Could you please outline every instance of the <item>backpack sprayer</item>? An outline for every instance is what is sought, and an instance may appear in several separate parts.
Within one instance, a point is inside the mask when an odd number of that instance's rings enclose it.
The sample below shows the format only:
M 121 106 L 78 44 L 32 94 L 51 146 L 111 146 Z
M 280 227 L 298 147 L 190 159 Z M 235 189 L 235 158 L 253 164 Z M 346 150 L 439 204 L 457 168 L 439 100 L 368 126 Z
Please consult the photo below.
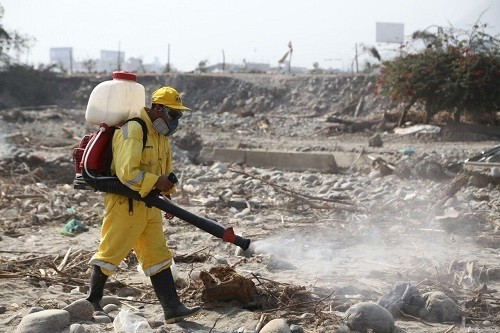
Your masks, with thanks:
M 249 247 L 251 240 L 235 234 L 232 227 L 227 227 L 211 219 L 200 217 L 176 205 L 170 200 L 163 197 L 158 190 L 153 190 L 143 198 L 138 192 L 132 190 L 119 181 L 116 176 L 110 174 L 111 154 L 111 142 L 116 125 L 131 120 L 138 121 L 137 114 L 133 114 L 130 110 L 140 110 L 144 102 L 144 87 L 136 82 L 136 74 L 125 72 L 113 72 L 113 80 L 103 82 L 96 86 L 90 95 L 86 113 L 87 122 L 100 126 L 96 133 L 84 135 L 78 147 L 73 150 L 73 158 L 76 174 L 74 185 L 74 189 L 86 189 L 90 187 L 96 191 L 117 194 L 136 200 L 144 202 L 148 207 L 155 207 L 163 211 L 167 212 L 224 241 L 232 243 L 246 251 Z M 143 133 L 143 149 L 146 142 L 147 134 L 145 127 L 142 123 Z M 177 177 L 172 172 L 168 177 L 173 184 L 177 183 Z M 136 117 L 130 120 L 131 116 Z
M 97 191 L 122 195 L 132 199 L 142 201 L 149 207 L 155 207 L 165 212 L 167 212 L 224 241 L 235 244 L 244 250 L 248 250 L 251 240 L 246 238 L 236 235 L 232 227 L 227 227 L 217 222 L 210 219 L 198 216 L 176 205 L 172 201 L 161 196 L 158 190 L 153 190 L 143 198 L 139 193 L 130 189 L 122 183 L 115 177 L 96 178 L 92 179 L 85 176 L 85 170 L 83 174 L 80 178 L 75 179 L 74 188 L 81 188 L 87 184 Z M 167 177 L 173 184 L 177 183 L 177 178 L 173 172 Z

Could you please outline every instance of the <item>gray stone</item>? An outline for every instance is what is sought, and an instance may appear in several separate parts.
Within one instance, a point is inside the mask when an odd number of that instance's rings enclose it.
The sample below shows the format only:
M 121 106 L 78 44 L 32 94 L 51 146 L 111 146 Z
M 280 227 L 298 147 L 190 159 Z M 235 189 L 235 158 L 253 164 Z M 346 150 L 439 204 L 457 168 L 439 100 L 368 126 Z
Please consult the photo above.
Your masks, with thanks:
M 251 212 L 250 208 L 246 208 L 244 209 L 240 212 L 234 215 L 235 218 L 238 219 L 239 219 L 248 215 L 252 213 Z
M 374 170 L 370 172 L 368 176 L 369 178 L 374 179 L 379 178 L 383 176 L 381 172 L 377 170 Z
M 140 295 L 140 293 L 137 289 L 127 286 L 123 286 L 125 287 L 119 288 L 120 289 L 116 290 L 116 294 L 118 297 L 122 297 L 124 298 L 138 296 Z
M 185 181 L 185 185 L 189 185 L 198 186 L 202 183 L 197 179 L 195 178 L 190 178 Z
M 80 324 L 76 323 L 70 326 L 69 333 L 86 333 L 86 330 L 84 326 Z
M 27 315 L 22 319 L 15 332 L 18 333 L 41 333 L 54 332 L 62 329 L 69 326 L 70 322 L 70 315 L 67 311 L 63 310 L 53 309 L 32 313 Z
M 119 299 L 117 297 L 113 296 L 104 296 L 100 302 L 101 306 L 106 306 L 104 305 L 110 304 L 121 305 L 121 303 Z
M 287 323 L 284 319 L 278 318 L 279 319 L 274 319 L 268 322 L 260 331 L 260 333 L 291 333 L 291 331 Z
M 304 333 L 304 329 L 299 325 L 293 324 L 291 326 L 290 324 L 290 329 L 292 333 Z
M 40 307 L 33 307 L 29 310 L 28 314 L 39 312 L 44 310 L 44 308 Z
M 97 315 L 95 316 L 94 317 L 94 321 L 97 323 L 111 323 L 112 321 L 112 320 L 109 316 L 103 315 Z
M 325 196 L 326 198 L 333 199 L 339 199 L 343 197 L 343 194 L 341 192 L 333 190 L 330 190 Z
M 343 324 L 339 325 L 335 330 L 335 333 L 350 333 L 351 331 L 347 325 Z
M 313 182 L 317 180 L 319 180 L 318 176 L 313 174 L 309 174 L 304 177 L 304 179 L 308 182 Z
M 235 331 L 238 333 L 256 333 L 258 332 L 254 329 L 249 329 L 243 326 L 239 328 Z M 202 333 L 201 331 L 200 333 Z M 204 331 L 203 333 L 205 333 Z
M 219 162 L 215 162 L 210 169 L 212 171 L 216 174 L 222 174 L 226 172 L 227 170 L 227 166 L 224 164 Z
M 500 176 L 500 167 L 494 167 L 492 168 L 491 169 L 491 176 L 497 178 L 499 178 Z
M 370 147 L 381 147 L 383 146 L 383 142 L 381 137 L 378 133 L 370 137 L 368 142 Z
M 63 308 L 65 310 L 70 314 L 70 322 L 83 321 L 89 321 L 93 318 L 93 314 L 94 310 L 91 303 L 85 299 L 80 299 L 76 301 Z
M 206 174 L 208 175 L 201 176 L 197 178 L 200 182 L 213 182 L 217 181 L 217 177 L 216 179 L 215 177 L 210 175 L 211 174 Z
M 429 292 L 422 295 L 422 297 L 425 303 L 424 307 L 419 311 L 419 316 L 425 320 L 431 322 L 452 322 L 457 320 L 460 313 L 460 309 L 458 305 L 450 298 L 442 292 L 437 291 L 435 292 Z
M 368 197 L 368 193 L 366 191 L 362 191 L 358 193 L 357 196 L 360 199 Z
M 266 266 L 266 268 L 270 271 L 290 270 L 294 270 L 298 269 L 295 265 L 287 261 L 283 260 L 279 258 L 275 255 L 271 255 L 270 260 L 270 261 Z
M 344 319 L 347 326 L 352 330 L 364 332 L 370 329 L 375 333 L 392 333 L 395 327 L 394 318 L 388 310 L 378 304 L 370 302 L 362 302 L 354 305 L 346 311 Z
M 303 314 L 299 316 L 299 318 L 304 319 L 309 319 L 314 317 L 314 314 L 310 313 L 303 313 Z
M 237 209 L 238 210 L 242 210 L 248 208 L 248 206 L 247 202 L 245 198 L 241 198 L 233 197 L 227 203 L 229 207 L 233 207 Z
M 321 187 L 320 188 L 318 191 L 318 193 L 322 194 L 326 193 L 330 190 L 332 186 L 330 185 L 325 185 Z
M 0 306 L 0 314 L 2 314 L 6 312 L 6 307 L 4 306 Z
M 107 313 L 113 312 L 114 311 L 118 311 L 119 309 L 119 307 L 115 304 L 107 304 L 107 305 L 103 307 L 103 310 Z
M 341 185 L 341 189 L 344 190 L 349 190 L 353 189 L 353 184 L 351 183 L 344 183 Z
M 353 194 L 355 195 L 359 195 L 360 193 L 367 192 L 362 188 L 356 188 L 355 190 L 354 188 Z

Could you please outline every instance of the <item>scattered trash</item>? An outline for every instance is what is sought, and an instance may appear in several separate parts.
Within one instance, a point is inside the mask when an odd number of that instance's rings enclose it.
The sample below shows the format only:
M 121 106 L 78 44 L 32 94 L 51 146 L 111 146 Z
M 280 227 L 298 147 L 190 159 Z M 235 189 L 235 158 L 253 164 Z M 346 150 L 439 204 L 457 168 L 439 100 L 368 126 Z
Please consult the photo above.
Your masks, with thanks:
M 394 171 L 395 167 L 380 157 L 376 157 L 376 158 L 369 155 L 367 156 L 372 162 L 372 167 L 376 170 L 380 172 L 384 176 L 391 175 Z
M 73 236 L 78 233 L 85 232 L 89 230 L 88 227 L 83 224 L 78 220 L 73 218 L 74 219 L 69 220 L 66 224 L 62 229 L 60 229 L 59 233 L 66 236 Z
M 467 162 L 472 162 L 493 163 L 500 163 L 500 145 L 498 145 L 493 148 L 486 151 L 484 151 L 480 154 L 470 158 L 465 161 Z
M 406 282 L 398 282 L 390 292 L 384 295 L 379 299 L 377 303 L 385 308 L 390 311 L 393 316 L 397 317 L 401 315 L 400 311 L 410 315 L 417 316 L 420 310 L 424 304 L 420 293 L 418 289 L 410 283 Z
M 152 333 L 153 331 L 146 318 L 133 313 L 127 309 L 122 309 L 113 321 L 113 325 L 115 332 L 128 333 Z
M 71 214 L 75 214 L 76 212 L 76 207 L 74 206 L 69 207 L 67 209 L 67 213 Z
M 405 128 L 396 128 L 394 129 L 394 133 L 400 135 L 407 135 L 417 133 L 440 133 L 441 129 L 441 127 L 432 125 L 427 125 L 423 124 L 421 125 L 417 125 Z
M 413 155 L 415 153 L 415 149 L 411 147 L 406 147 L 408 148 L 405 148 L 401 150 L 398 150 L 404 155 L 410 156 Z

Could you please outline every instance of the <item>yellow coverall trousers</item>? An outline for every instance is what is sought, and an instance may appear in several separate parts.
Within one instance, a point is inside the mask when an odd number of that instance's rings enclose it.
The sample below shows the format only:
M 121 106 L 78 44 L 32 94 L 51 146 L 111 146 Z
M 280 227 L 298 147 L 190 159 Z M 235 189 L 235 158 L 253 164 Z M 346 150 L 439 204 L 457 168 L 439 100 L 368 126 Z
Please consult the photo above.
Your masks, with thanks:
M 133 249 L 146 276 L 151 276 L 171 266 L 173 256 L 167 245 L 163 230 L 162 211 L 156 207 L 148 208 L 143 202 L 132 200 L 132 207 L 129 206 L 129 199 L 123 196 L 107 193 L 104 198 L 105 212 L 101 233 L 101 241 L 97 252 L 92 258 L 90 262 L 101 267 L 102 271 L 107 275 L 111 275 L 126 256 Z

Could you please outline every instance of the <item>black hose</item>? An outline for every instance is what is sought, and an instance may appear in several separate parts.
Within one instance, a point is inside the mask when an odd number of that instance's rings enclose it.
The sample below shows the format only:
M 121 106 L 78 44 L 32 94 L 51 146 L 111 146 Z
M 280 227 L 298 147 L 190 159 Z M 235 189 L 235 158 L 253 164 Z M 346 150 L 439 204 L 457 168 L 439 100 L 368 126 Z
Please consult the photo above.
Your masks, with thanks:
M 127 187 L 117 179 L 99 179 L 95 180 L 86 178 L 86 182 L 93 188 L 98 191 L 121 195 L 144 202 L 149 207 L 153 206 L 171 214 L 185 221 L 210 234 L 223 240 L 234 244 L 246 251 L 250 244 L 251 240 L 234 234 L 233 228 L 225 226 L 213 220 L 198 216 L 174 204 L 172 201 L 163 199 L 159 194 L 159 192 L 154 190 L 144 197 L 141 197 L 139 193 Z

